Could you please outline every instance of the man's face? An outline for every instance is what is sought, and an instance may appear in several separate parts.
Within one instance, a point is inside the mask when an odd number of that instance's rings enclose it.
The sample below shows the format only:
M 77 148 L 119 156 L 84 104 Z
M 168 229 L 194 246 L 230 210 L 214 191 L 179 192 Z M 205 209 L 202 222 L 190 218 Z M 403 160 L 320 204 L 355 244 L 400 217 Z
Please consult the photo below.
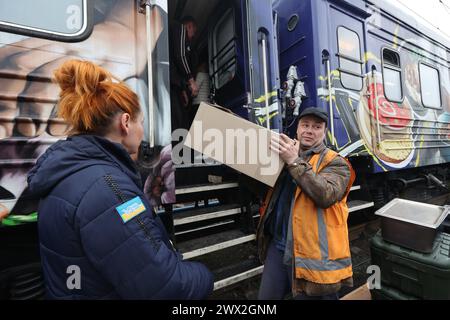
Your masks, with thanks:
M 321 119 L 314 116 L 305 116 L 300 119 L 299 124 L 297 130 L 297 137 L 300 142 L 301 148 L 306 150 L 316 146 L 323 142 L 325 138 L 326 130 L 326 123 Z
M 195 36 L 197 32 L 197 27 L 195 23 L 191 22 L 186 22 L 185 25 L 186 30 L 189 41 L 192 41 Z

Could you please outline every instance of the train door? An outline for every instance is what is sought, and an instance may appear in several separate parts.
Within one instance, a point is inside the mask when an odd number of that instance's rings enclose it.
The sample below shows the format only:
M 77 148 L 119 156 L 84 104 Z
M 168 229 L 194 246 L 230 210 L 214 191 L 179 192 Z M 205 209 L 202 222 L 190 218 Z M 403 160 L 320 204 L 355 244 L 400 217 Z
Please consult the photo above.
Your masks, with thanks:
M 214 97 L 217 103 L 230 108 L 234 112 L 260 125 L 274 129 L 281 129 L 281 117 L 278 97 L 279 81 L 278 48 L 271 0 L 238 0 L 227 2 L 217 10 L 209 29 L 209 43 L 210 73 L 212 78 Z
M 358 123 L 356 119 L 356 112 L 360 99 L 360 94 L 363 89 L 365 66 L 363 59 L 364 55 L 364 19 L 351 11 L 346 11 L 337 7 L 333 3 L 329 5 L 329 15 L 330 21 L 328 25 L 329 31 L 328 44 L 331 51 L 330 57 L 326 62 L 329 66 L 330 83 L 332 87 L 329 91 L 330 96 L 334 91 L 334 99 L 329 99 L 329 113 L 333 116 L 333 121 L 330 126 L 331 134 L 334 138 L 331 144 L 338 150 L 347 155 L 362 146 L 362 141 L 360 137 Z

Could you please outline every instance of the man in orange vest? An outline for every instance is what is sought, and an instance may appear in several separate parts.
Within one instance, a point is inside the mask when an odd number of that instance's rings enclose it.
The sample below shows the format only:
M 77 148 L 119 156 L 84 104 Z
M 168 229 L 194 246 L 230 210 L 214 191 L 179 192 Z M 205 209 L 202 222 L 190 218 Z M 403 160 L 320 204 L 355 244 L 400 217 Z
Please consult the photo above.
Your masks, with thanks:
M 258 299 L 282 299 L 291 291 L 294 299 L 321 299 L 325 300 L 338 299 L 338 292 L 343 285 L 353 286 L 352 267 L 347 226 L 348 210 L 346 199 L 355 178 L 355 174 L 349 162 L 335 152 L 327 148 L 324 143 L 327 130 L 328 114 L 317 108 L 307 108 L 299 117 L 299 123 L 297 131 L 297 139 L 293 140 L 283 134 L 278 141 L 272 140 L 271 149 L 278 153 L 286 165 L 275 186 L 268 194 L 262 208 L 260 221 L 257 232 L 260 259 L 265 264 Z

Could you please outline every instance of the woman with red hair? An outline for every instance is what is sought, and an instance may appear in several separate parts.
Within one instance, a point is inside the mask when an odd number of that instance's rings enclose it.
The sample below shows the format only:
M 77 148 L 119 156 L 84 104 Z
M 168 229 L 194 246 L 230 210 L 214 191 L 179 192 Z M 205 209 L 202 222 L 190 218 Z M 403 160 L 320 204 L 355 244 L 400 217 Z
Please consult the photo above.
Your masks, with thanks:
M 202 264 L 183 261 L 181 256 L 174 249 L 160 220 L 154 213 L 142 190 L 141 180 L 131 156 L 137 154 L 143 135 L 143 117 L 136 94 L 122 82 L 118 80 L 101 67 L 87 61 L 69 60 L 55 71 L 55 79 L 61 90 L 57 113 L 70 125 L 69 137 L 64 141 L 60 141 L 49 148 L 29 173 L 28 180 L 30 191 L 40 198 L 38 223 L 42 263 L 48 298 L 57 299 L 203 299 L 213 290 L 212 274 Z

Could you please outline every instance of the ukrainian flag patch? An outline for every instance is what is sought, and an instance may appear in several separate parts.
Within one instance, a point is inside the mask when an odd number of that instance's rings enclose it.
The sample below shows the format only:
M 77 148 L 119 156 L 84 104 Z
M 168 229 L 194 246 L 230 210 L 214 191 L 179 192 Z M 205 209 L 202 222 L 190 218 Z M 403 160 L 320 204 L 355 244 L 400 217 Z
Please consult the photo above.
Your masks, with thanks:
M 121 217 L 124 223 L 126 223 L 146 210 L 146 209 L 142 201 L 139 196 L 115 208 Z

